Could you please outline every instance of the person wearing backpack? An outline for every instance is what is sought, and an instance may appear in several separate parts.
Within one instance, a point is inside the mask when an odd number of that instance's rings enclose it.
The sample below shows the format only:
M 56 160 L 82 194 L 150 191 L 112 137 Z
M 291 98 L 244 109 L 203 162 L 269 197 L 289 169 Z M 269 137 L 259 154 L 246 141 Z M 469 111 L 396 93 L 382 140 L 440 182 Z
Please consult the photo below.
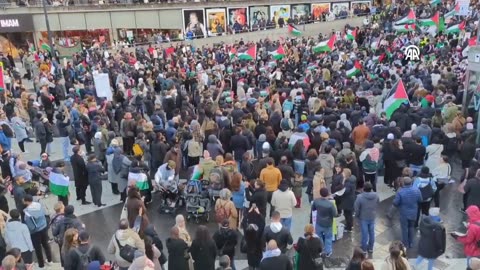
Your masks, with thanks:
M 418 227 L 419 217 L 420 219 L 420 213 L 428 216 L 429 211 L 432 199 L 437 189 L 436 182 L 433 178 L 428 167 L 424 166 L 421 170 L 419 175 L 414 179 L 413 187 L 419 189 L 422 197 L 422 202 L 419 203 L 415 225 L 415 227 Z
M 213 238 L 217 247 L 219 256 L 227 255 L 230 259 L 230 265 L 233 270 L 235 270 L 234 258 L 235 254 L 236 246 L 238 243 L 238 237 L 235 229 L 231 227 L 232 224 L 227 218 L 220 223 L 220 229 L 214 233 Z
M 29 229 L 36 256 L 38 263 L 39 268 L 44 268 L 45 264 L 42 248 L 45 250 L 46 257 L 48 262 L 52 262 L 52 254 L 50 246 L 48 242 L 49 241 L 48 230 L 48 224 L 46 218 L 46 214 L 41 204 L 37 202 L 33 202 L 33 198 L 30 194 L 26 194 L 23 199 L 25 207 L 23 211 L 25 214 L 24 221 L 28 228 Z
M 215 218 L 216 222 L 220 225 L 225 219 L 229 220 L 230 224 L 229 228 L 236 230 L 238 222 L 238 213 L 233 202 L 231 200 L 232 194 L 229 189 L 224 188 L 219 192 L 219 197 L 216 202 L 215 207 Z
M 433 217 L 429 216 L 423 216 L 420 225 L 420 238 L 418 244 L 418 256 L 416 262 L 417 267 L 424 260 L 422 259 L 427 259 L 428 263 L 428 267 L 427 270 L 433 270 L 434 261 L 445 252 L 446 248 L 446 231 L 443 225 Z
M 374 143 L 371 141 L 366 141 L 365 145 L 366 149 L 360 154 L 359 159 L 361 163 L 365 182 L 370 182 L 372 185 L 373 191 L 376 192 L 376 182 L 378 166 L 378 163 L 380 155 L 378 148 L 374 147 Z
M 66 261 L 70 262 L 69 267 L 65 267 L 65 270 L 88 270 L 91 263 L 97 262 L 101 265 L 105 264 L 105 257 L 102 251 L 99 247 L 90 244 L 90 234 L 86 231 L 81 231 L 78 236 L 79 243 L 78 247 L 70 250 L 67 255 Z

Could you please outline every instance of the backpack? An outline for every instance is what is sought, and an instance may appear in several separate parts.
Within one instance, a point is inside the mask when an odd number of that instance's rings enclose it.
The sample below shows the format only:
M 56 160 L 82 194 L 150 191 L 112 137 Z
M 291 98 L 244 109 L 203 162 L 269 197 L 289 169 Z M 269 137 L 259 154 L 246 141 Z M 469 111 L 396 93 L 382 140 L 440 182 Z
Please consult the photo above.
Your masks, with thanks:
M 457 137 L 452 137 L 454 138 L 448 138 L 448 140 L 445 146 L 445 148 L 444 152 L 447 154 L 453 154 L 458 151 L 459 141 Z
M 436 254 L 440 255 L 444 253 L 446 249 L 446 231 L 444 227 L 444 226 L 439 225 L 441 226 L 435 226 L 433 230 L 433 240 L 435 251 L 437 252 Z
M 10 126 L 9 125 L 4 123 L 4 124 L 1 125 L 1 126 L 6 137 L 11 138 L 15 137 L 14 136 L 14 133 Z
M 134 144 L 133 145 L 132 149 L 134 156 L 143 156 L 144 152 L 141 146 L 137 143 L 136 143 Z
M 217 166 L 218 167 L 214 167 L 210 172 L 209 179 L 211 184 L 211 188 L 214 190 L 219 190 L 223 189 L 224 183 L 224 177 L 222 168 Z
M 432 179 L 430 177 L 429 182 L 426 186 L 422 187 L 419 188 L 423 201 L 424 202 L 425 202 L 433 197 L 434 193 L 434 191 L 431 183 Z
M 215 219 L 217 223 L 222 223 L 224 220 L 229 218 L 231 214 L 230 210 L 228 210 L 225 208 L 226 204 L 225 202 L 225 204 L 220 206 L 215 212 Z
M 88 269 L 91 262 L 92 262 L 89 254 L 92 247 L 88 247 L 90 248 L 86 251 L 88 252 L 83 253 L 77 248 L 74 249 L 75 253 L 79 256 L 79 261 L 80 269 L 85 270 L 87 270 Z
M 376 172 L 378 168 L 378 162 L 372 160 L 370 154 L 367 154 L 366 158 L 363 160 L 362 165 L 363 171 L 368 174 L 371 174 L 376 173 Z

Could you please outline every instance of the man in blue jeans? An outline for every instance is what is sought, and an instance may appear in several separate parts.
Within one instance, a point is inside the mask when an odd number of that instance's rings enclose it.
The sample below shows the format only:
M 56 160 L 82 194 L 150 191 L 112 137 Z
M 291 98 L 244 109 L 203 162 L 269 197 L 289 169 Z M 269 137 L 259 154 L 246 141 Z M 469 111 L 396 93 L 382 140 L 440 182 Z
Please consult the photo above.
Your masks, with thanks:
M 329 198 L 329 192 L 327 188 L 321 188 L 320 191 L 320 195 L 321 197 L 313 201 L 312 208 L 312 213 L 316 210 L 316 218 L 315 225 L 316 233 L 323 241 L 325 247 L 324 252 L 326 257 L 330 257 L 332 253 L 332 249 L 333 233 L 332 228 L 333 222 L 333 218 L 337 216 L 337 210 L 332 199 Z
M 364 183 L 364 192 L 357 197 L 354 205 L 355 215 L 359 220 L 361 227 L 361 247 L 364 252 L 373 253 L 373 248 L 375 240 L 375 234 L 374 229 L 375 225 L 376 213 L 379 202 L 379 198 L 376 192 L 373 192 L 373 185 L 369 182 Z
M 402 233 L 402 241 L 406 248 L 410 248 L 413 247 L 413 243 L 415 232 L 414 225 L 416 220 L 418 208 L 418 204 L 422 202 L 422 196 L 420 190 L 412 185 L 413 183 L 413 179 L 409 177 L 404 177 L 403 180 L 404 185 L 397 193 L 392 204 L 399 209 L 400 221 Z

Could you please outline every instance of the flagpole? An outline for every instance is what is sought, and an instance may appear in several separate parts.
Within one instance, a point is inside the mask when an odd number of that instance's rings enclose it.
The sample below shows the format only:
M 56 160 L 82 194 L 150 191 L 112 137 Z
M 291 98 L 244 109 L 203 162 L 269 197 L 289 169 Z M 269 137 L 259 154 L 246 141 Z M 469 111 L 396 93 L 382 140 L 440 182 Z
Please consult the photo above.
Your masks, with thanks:
M 53 59 L 55 57 L 54 52 L 53 44 L 52 40 L 52 36 L 50 27 L 48 15 L 47 10 L 47 5 L 46 0 L 42 0 L 43 11 L 45 18 L 46 27 L 47 29 L 48 43 L 50 47 L 50 55 Z

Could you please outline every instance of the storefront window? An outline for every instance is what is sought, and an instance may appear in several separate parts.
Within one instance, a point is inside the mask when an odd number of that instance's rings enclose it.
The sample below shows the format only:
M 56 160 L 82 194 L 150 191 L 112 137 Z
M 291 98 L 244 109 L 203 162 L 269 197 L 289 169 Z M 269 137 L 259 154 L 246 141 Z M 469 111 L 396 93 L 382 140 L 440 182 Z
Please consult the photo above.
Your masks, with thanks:
M 57 46 L 69 47 L 82 46 L 86 47 L 99 46 L 110 46 L 110 34 L 108 29 L 98 29 L 96 30 L 83 30 L 61 31 L 56 31 L 52 32 L 53 37 Z M 48 41 L 48 36 L 47 32 L 41 32 L 43 42 L 44 41 Z
M 25 53 L 29 48 L 29 44 L 33 42 L 33 33 L 29 32 L 30 33 L 4 33 L 0 34 L 0 53 L 5 55 L 10 54 L 16 59 L 19 55 L 19 50 L 22 49 Z
M 119 41 L 123 42 L 139 44 L 156 43 L 161 43 L 165 42 L 181 40 L 181 29 L 118 29 L 118 35 Z

